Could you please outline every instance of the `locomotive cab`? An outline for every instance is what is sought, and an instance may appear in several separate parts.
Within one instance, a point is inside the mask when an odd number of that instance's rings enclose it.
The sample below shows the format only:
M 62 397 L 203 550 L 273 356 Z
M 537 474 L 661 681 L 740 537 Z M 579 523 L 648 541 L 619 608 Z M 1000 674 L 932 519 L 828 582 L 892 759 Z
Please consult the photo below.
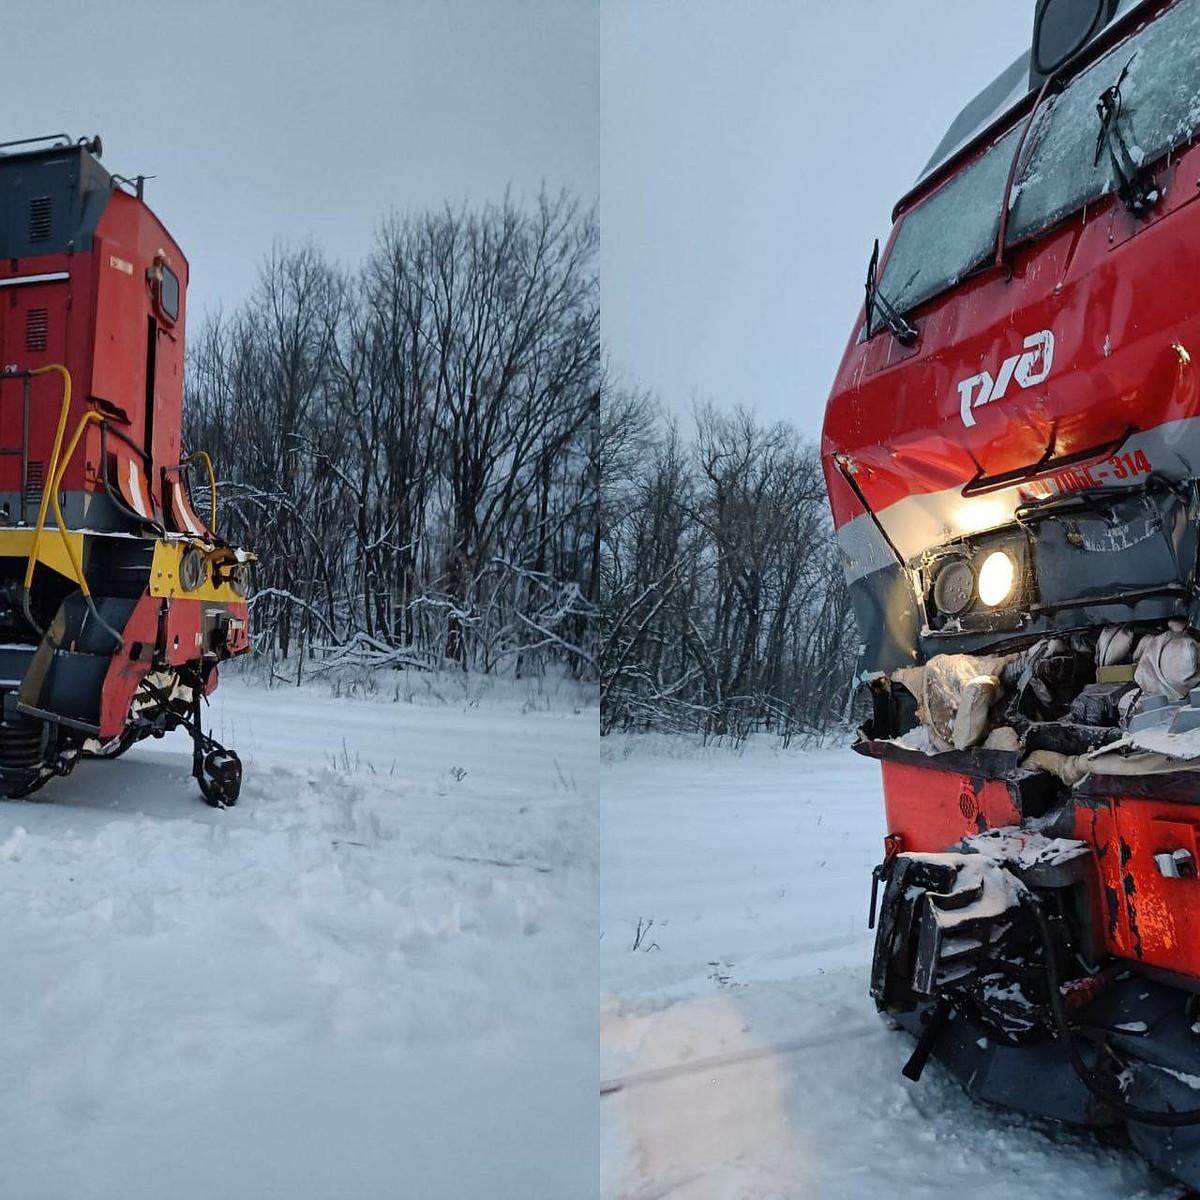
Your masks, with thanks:
M 248 649 L 247 585 L 252 556 L 216 535 L 216 483 L 207 454 L 184 454 L 181 440 L 188 261 L 144 199 L 142 183 L 109 174 L 100 163 L 100 138 L 74 141 L 62 135 L 0 145 L 0 698 L 0 792 L 25 795 L 88 755 L 115 756 L 135 741 L 182 725 L 193 732 L 197 777 L 208 801 L 225 805 L 237 798 L 241 765 L 200 730 L 200 701 L 216 684 L 217 664 Z M 209 509 L 203 520 L 192 502 L 188 474 L 196 463 L 207 466 Z
M 1082 1125 L 1125 1124 L 1146 1155 L 1195 1187 L 1200 1176 L 1200 1044 L 1200 366 L 1200 75 L 1200 0 L 1039 0 L 1031 50 L 962 112 L 913 190 L 896 205 L 892 237 L 868 270 L 867 297 L 828 401 L 822 444 L 824 470 L 862 643 L 858 675 L 872 706 L 855 748 L 881 762 L 889 838 L 875 878 L 879 912 L 871 994 L 920 1038 L 908 1074 L 937 1054 L 976 1096 Z

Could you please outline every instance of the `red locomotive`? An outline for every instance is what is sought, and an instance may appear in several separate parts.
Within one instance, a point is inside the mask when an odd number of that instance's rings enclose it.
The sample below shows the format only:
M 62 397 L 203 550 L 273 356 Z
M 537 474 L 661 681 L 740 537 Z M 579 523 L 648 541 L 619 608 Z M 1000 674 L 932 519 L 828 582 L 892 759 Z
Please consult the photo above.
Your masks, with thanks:
M 825 475 L 863 645 L 859 671 L 872 703 L 856 749 L 881 761 L 888 831 L 871 906 L 877 929 L 871 988 L 877 1003 L 919 1037 L 906 1073 L 916 1079 L 931 1052 L 977 1097 L 1085 1126 L 1121 1125 L 1155 1164 L 1200 1186 L 1200 199 L 1200 0 L 1037 0 L 1032 47 L 962 112 L 913 190 L 898 203 L 886 252 L 871 259 L 865 305 L 829 399 L 822 444 Z
M 142 196 L 142 182 L 111 175 L 100 165 L 101 141 L 58 136 L 0 144 L 0 765 L 0 795 L 26 795 L 88 756 L 113 757 L 141 738 L 183 726 L 193 734 L 194 771 L 206 800 L 215 805 L 233 804 L 240 788 L 241 763 L 201 730 L 200 702 L 217 684 L 217 663 L 248 649 L 246 593 L 251 556 L 215 535 L 216 487 L 206 454 L 181 455 L 187 261 Z M 207 525 L 192 506 L 187 473 L 193 461 L 207 466 L 211 498 Z

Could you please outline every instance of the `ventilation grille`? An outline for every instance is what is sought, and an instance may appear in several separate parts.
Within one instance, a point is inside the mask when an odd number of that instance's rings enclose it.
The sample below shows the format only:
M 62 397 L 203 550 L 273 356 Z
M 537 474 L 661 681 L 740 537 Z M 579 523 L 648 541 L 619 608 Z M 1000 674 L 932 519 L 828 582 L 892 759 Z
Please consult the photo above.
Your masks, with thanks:
M 40 461 L 30 460 L 27 465 L 26 496 L 40 496 L 44 487 L 44 463 Z
M 44 308 L 29 309 L 26 314 L 25 347 L 26 351 L 43 351 L 47 349 L 48 335 L 48 310 Z
M 51 197 L 35 197 L 30 200 L 29 209 L 29 241 L 43 241 L 49 239 L 51 232 L 51 220 L 52 216 Z

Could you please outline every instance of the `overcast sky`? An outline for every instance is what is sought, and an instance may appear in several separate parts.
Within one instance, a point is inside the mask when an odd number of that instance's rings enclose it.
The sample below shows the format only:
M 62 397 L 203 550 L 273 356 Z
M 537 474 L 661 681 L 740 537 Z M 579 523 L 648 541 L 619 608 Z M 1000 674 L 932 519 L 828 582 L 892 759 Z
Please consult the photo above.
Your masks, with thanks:
M 693 392 L 725 405 L 747 402 L 768 418 L 788 417 L 816 437 L 828 390 L 855 320 L 873 237 L 886 237 L 892 205 L 915 179 L 959 109 L 1026 48 L 1031 36 L 1035 0 L 837 0 L 604 0 L 602 180 L 602 322 L 612 361 L 629 379 L 654 389 L 671 408 L 687 412 Z
M 593 200 L 599 191 L 599 7 L 595 0 L 42 0 L 3 5 L 4 66 L 0 73 L 0 141 L 44 133 L 103 134 L 105 167 L 122 175 L 148 174 L 147 199 L 182 246 L 190 264 L 193 308 L 236 303 L 246 294 L 272 239 L 314 240 L 342 261 L 360 260 L 384 211 L 501 197 L 510 183 L 515 194 L 566 187 Z
M 190 257 L 193 312 L 244 298 L 273 239 L 313 239 L 341 261 L 360 260 L 384 211 L 534 192 L 543 184 L 601 200 L 603 329 L 611 360 L 621 373 L 684 412 L 694 394 L 753 405 L 766 417 L 790 417 L 813 435 L 858 305 L 872 237 L 886 235 L 891 205 L 912 181 L 958 109 L 1027 45 L 1035 0 L 819 0 L 186 0 L 42 0 L 4 6 L 5 65 L 0 74 L 0 140 L 56 131 L 103 134 L 110 171 L 154 175 L 146 195 Z

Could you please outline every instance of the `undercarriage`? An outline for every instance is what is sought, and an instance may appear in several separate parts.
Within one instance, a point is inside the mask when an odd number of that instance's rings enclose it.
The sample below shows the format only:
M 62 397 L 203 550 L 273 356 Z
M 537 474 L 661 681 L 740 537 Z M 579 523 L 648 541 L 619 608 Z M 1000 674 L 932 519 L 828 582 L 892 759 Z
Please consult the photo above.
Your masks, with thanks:
M 158 670 L 144 677 L 135 693 L 126 729 L 116 737 L 102 739 L 60 723 L 30 717 L 19 711 L 16 691 L 4 694 L 4 718 L 0 726 L 0 798 L 17 799 L 33 795 L 53 779 L 69 775 L 82 759 L 116 760 L 144 738 L 159 738 L 181 727 L 190 734 L 193 744 L 193 774 L 208 805 L 223 808 L 236 804 L 240 791 L 242 770 L 240 759 L 203 729 L 202 710 L 205 693 L 200 680 L 185 681 L 188 671 Z
M 870 988 L 877 1005 L 918 1038 L 904 1074 L 918 1080 L 929 1056 L 938 1057 L 976 1098 L 1093 1129 L 1125 1125 L 1132 1140 L 1157 1166 L 1200 1188 L 1200 638 L 1179 619 L 1160 624 L 1114 625 L 1036 641 L 1022 649 L 988 656 L 944 655 L 873 681 L 874 711 L 855 748 L 881 761 L 890 832 L 873 883 L 869 918 L 877 933 Z

